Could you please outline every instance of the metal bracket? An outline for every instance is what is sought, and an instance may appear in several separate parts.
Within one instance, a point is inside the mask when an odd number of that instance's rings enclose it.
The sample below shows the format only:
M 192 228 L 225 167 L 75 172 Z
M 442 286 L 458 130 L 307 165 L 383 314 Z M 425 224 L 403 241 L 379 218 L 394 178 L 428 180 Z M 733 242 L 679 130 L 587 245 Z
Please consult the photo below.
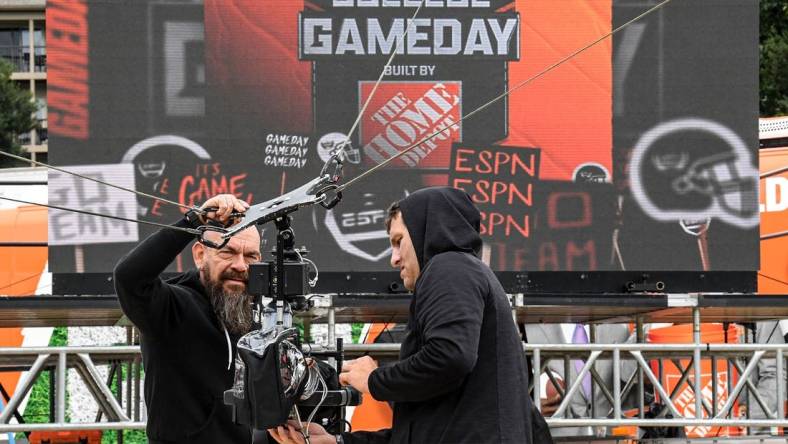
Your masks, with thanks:
M 667 307 L 697 307 L 699 299 L 697 295 L 687 294 L 667 294 Z
M 326 198 L 326 193 L 336 187 L 329 176 L 322 176 L 315 179 L 298 188 L 283 195 L 252 206 L 244 213 L 241 222 L 226 230 L 222 235 L 222 239 L 228 239 L 239 232 L 255 224 L 263 224 L 280 218 L 303 207 L 323 202 Z

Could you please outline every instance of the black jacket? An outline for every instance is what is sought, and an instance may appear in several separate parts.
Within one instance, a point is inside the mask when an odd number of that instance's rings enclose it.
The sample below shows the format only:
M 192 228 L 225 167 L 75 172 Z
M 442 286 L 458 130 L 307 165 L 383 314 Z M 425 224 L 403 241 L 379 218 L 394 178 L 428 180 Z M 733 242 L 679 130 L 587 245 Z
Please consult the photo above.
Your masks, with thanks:
M 214 313 L 197 271 L 189 271 L 165 282 L 159 276 L 183 249 L 193 240 L 194 236 L 173 230 L 163 229 L 146 239 L 120 261 L 114 269 L 115 287 L 123 312 L 140 329 L 145 378 L 145 399 L 148 411 L 147 433 L 151 443 L 250 443 L 251 437 L 249 428 L 232 424 L 229 408 L 222 403 L 223 391 L 230 388 L 233 382 L 235 348 L 239 337 L 229 336 L 229 340 Z M 185 222 L 178 222 L 175 226 L 187 226 Z
M 479 233 L 479 213 L 465 193 L 452 188 L 431 188 L 415 192 L 400 203 L 401 213 L 415 248 L 421 269 L 410 307 L 407 335 L 402 344 L 399 361 L 393 365 L 379 368 L 372 373 L 369 380 L 370 392 L 375 399 L 394 402 L 393 429 L 376 432 L 359 432 L 342 435 L 348 443 L 377 442 L 404 443 L 531 443 L 531 402 L 528 395 L 528 379 L 521 341 L 511 315 L 511 310 L 506 294 L 492 271 L 477 257 L 481 244 Z

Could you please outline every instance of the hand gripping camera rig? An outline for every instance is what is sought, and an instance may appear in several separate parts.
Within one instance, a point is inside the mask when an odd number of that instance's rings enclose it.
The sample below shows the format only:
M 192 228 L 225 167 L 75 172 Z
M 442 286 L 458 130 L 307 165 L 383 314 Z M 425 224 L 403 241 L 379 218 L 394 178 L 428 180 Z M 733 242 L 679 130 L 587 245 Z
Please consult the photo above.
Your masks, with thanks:
M 300 421 L 304 415 L 309 423 L 317 418 L 327 430 L 333 433 L 341 433 L 344 420 L 344 407 L 361 404 L 361 393 L 349 387 L 340 387 L 336 370 L 326 362 L 306 356 L 302 351 L 299 330 L 292 327 L 293 311 L 302 311 L 311 307 L 305 296 L 310 292 L 309 273 L 309 261 L 302 259 L 307 252 L 296 249 L 289 214 L 305 204 L 317 203 L 333 206 L 340 200 L 341 194 L 325 204 L 325 185 L 333 178 L 321 175 L 324 181 L 321 187 L 311 183 L 275 200 L 254 206 L 246 212 L 246 221 L 225 232 L 226 239 L 236 232 L 254 223 L 274 222 L 278 231 L 274 260 L 253 264 L 249 272 L 249 292 L 255 296 L 254 318 L 255 329 L 238 340 L 234 386 L 224 393 L 224 403 L 232 407 L 234 422 L 262 431 L 285 423 L 291 416 Z M 342 338 L 338 338 L 334 352 L 319 353 L 321 358 L 334 358 L 340 370 L 343 358 Z M 263 297 L 272 299 L 263 307 Z M 341 163 L 339 156 L 335 161 Z

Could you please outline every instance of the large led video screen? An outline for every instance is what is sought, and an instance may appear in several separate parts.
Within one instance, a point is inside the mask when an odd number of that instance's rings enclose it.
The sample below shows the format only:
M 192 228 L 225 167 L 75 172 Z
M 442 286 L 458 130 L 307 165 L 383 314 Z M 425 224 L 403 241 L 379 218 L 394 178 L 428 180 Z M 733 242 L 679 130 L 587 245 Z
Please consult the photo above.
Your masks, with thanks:
M 759 233 L 757 136 L 758 66 L 758 4 L 750 0 L 673 0 L 522 86 L 524 82 L 658 4 L 648 0 L 427 0 L 414 17 L 419 0 L 231 0 L 167 1 L 49 0 L 47 5 L 49 161 L 188 206 L 199 205 L 215 193 L 231 193 L 254 204 L 300 186 L 318 175 L 331 150 L 354 128 L 342 179 L 348 181 L 440 129 L 444 132 L 347 189 L 336 208 L 309 207 L 292 214 L 297 246 L 306 246 L 321 272 L 388 272 L 390 247 L 383 223 L 387 205 L 424 186 L 447 185 L 466 190 L 481 210 L 485 260 L 497 271 L 712 270 L 758 270 Z M 54 273 L 110 271 L 119 258 L 157 228 L 50 212 L 50 267 Z M 166 224 L 181 218 L 183 209 L 160 200 L 135 195 L 136 209 L 115 192 L 93 185 L 82 186 L 59 176 L 50 188 L 50 203 Z M 172 266 L 171 271 L 187 269 L 193 264 L 187 250 Z M 274 226 L 264 226 L 269 251 L 274 245 Z

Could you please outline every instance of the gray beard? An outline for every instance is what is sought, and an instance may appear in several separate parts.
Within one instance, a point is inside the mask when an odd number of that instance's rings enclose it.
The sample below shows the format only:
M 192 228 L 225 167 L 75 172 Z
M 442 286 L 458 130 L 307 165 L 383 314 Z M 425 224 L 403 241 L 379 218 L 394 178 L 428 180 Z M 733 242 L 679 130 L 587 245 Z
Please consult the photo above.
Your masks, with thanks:
M 209 295 L 211 304 L 216 315 L 222 325 L 227 329 L 229 333 L 236 335 L 242 335 L 248 333 L 252 327 L 252 307 L 253 297 L 249 294 L 243 291 L 239 292 L 231 291 L 229 292 L 224 290 L 221 282 L 210 282 L 205 285 Z

